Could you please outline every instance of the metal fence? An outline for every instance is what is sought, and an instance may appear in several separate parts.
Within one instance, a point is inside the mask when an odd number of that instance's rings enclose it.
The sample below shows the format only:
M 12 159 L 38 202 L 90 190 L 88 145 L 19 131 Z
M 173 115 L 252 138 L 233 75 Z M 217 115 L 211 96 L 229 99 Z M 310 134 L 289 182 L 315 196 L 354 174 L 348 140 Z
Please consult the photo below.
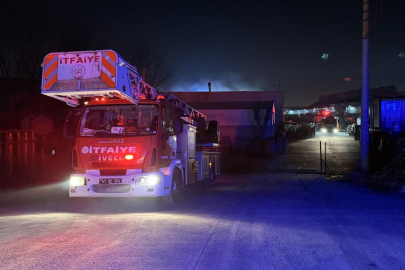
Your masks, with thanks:
M 33 131 L 21 130 L 3 130 L 5 131 L 0 131 L 0 144 L 12 144 L 29 142 L 33 142 L 35 139 L 35 135 Z

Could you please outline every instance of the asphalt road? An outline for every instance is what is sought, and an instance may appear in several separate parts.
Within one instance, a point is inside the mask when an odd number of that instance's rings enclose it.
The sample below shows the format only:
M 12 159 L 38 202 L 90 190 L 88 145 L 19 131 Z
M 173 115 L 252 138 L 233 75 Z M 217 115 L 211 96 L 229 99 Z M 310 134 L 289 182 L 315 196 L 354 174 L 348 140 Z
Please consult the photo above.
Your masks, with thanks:
M 324 134 L 317 131 L 316 137 L 299 140 L 292 140 L 288 141 L 286 150 L 281 151 L 275 155 L 269 158 L 252 157 L 249 161 L 248 154 L 237 156 L 229 156 L 223 157 L 229 159 L 225 169 L 229 172 L 236 170 L 242 171 L 255 170 L 265 170 L 273 172 L 308 173 L 318 173 L 322 170 L 320 166 L 322 157 L 322 169 L 325 173 L 325 142 L 326 144 L 326 172 L 329 174 L 340 174 L 348 172 L 357 167 L 357 160 L 359 157 L 359 141 L 354 140 L 354 137 L 342 132 L 329 134 L 329 133 Z M 320 143 L 322 148 L 320 149 Z
M 300 169 L 314 169 L 320 172 L 320 157 L 325 162 L 325 142 L 326 144 L 326 172 L 347 172 L 356 166 L 356 161 L 359 157 L 358 153 L 359 147 L 359 141 L 354 140 L 354 137 L 344 132 L 334 133 L 325 133 L 317 132 L 316 137 L 304 140 L 302 140 L 290 143 L 288 150 L 288 162 L 289 166 L 295 166 Z M 323 171 L 325 171 L 325 163 L 323 163 Z
M 171 209 L 154 199 L 67 198 L 67 188 L 59 184 L 17 191 L 0 192 L 0 269 L 295 269 L 405 269 L 405 199 L 399 195 L 381 193 L 350 183 L 330 182 L 314 175 L 280 174 L 265 172 L 222 176 L 215 187 L 203 189 L 192 188 L 181 202 Z

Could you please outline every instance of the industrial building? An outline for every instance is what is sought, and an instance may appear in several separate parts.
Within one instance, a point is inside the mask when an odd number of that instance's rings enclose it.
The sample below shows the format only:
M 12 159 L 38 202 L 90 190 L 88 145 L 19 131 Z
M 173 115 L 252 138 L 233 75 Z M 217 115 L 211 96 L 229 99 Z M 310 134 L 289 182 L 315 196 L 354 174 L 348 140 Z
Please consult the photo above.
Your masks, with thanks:
M 361 125 L 361 89 L 357 89 L 326 95 L 319 96 L 319 100 L 311 105 L 303 107 L 286 107 L 284 111 L 286 121 L 290 121 L 305 124 L 312 122 L 316 123 L 323 116 L 322 111 L 327 111 L 334 115 L 338 119 L 342 129 L 348 125 L 353 123 Z M 391 130 L 393 128 L 398 130 L 405 130 L 405 92 L 399 92 L 395 86 L 387 86 L 383 87 L 370 88 L 370 127 L 373 129 Z
M 278 127 L 281 123 L 283 119 L 283 109 L 284 97 L 283 92 L 277 91 L 238 91 L 234 92 L 171 92 L 177 97 L 199 111 L 205 114 L 209 119 L 219 121 L 219 127 L 221 134 L 221 138 L 228 138 L 236 148 L 243 148 L 246 141 L 253 138 L 269 139 L 273 138 Z

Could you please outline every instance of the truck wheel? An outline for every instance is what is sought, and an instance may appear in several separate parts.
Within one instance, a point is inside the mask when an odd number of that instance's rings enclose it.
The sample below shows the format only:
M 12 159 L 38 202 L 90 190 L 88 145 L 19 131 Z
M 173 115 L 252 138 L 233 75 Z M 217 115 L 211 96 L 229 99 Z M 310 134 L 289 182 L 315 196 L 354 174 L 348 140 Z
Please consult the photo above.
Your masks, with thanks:
M 182 176 L 180 172 L 176 169 L 174 172 L 171 186 L 170 193 L 167 195 L 162 197 L 164 203 L 170 205 L 175 203 L 178 202 L 182 193 L 184 188 L 183 183 Z

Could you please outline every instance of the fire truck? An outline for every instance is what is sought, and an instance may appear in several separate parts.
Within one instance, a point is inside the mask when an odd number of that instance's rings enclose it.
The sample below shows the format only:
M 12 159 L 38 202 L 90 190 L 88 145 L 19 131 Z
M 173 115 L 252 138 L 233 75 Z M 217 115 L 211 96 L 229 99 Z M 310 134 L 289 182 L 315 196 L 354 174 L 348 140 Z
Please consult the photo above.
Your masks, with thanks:
M 318 114 L 316 118 L 318 118 L 320 123 L 320 131 L 323 133 L 338 133 L 339 131 L 339 121 L 330 111 L 326 110 L 322 111 L 324 112 Z
M 111 50 L 98 50 L 94 51 L 51 53 L 44 57 L 41 89 L 41 93 L 64 102 L 73 108 L 66 120 L 64 131 L 66 137 L 76 138 L 72 155 L 72 166 L 75 173 L 69 176 L 69 197 L 162 197 L 164 202 L 171 204 L 178 201 L 187 185 L 205 183 L 211 185 L 220 171 L 219 130 L 208 129 L 209 126 L 218 126 L 216 121 L 207 122 L 207 117 L 172 95 L 165 96 L 146 83 L 135 67 L 126 62 L 119 54 Z

